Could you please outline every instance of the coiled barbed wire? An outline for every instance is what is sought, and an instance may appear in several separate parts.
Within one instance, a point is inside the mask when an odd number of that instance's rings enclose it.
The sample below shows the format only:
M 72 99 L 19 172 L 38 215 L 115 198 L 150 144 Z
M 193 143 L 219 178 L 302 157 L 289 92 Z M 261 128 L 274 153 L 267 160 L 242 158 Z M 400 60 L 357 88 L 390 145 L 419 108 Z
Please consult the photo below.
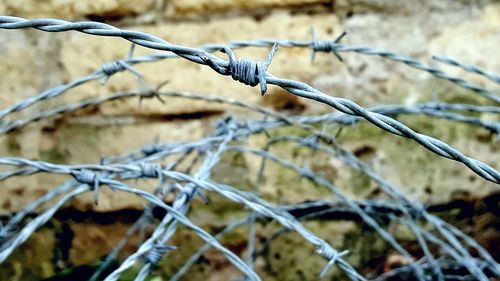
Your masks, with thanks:
M 187 219 L 184 215 L 173 207 L 168 206 L 155 196 L 145 191 L 129 187 L 121 182 L 111 179 L 105 177 L 101 178 L 95 171 L 119 173 L 125 173 L 127 178 L 135 177 L 140 178 L 145 176 L 140 164 L 87 165 L 78 165 L 74 166 L 53 164 L 42 161 L 35 161 L 22 158 L 10 157 L 0 158 L 0 165 L 29 166 L 35 168 L 40 172 L 48 172 L 60 174 L 76 175 L 75 179 L 82 182 L 86 187 L 85 192 L 98 185 L 108 185 L 110 188 L 135 194 L 166 209 L 177 219 L 182 221 L 182 223 L 199 233 L 201 238 L 211 241 L 213 245 L 220 249 L 237 267 L 249 276 L 259 280 L 254 273 L 231 252 L 227 250 L 211 238 L 207 238 L 207 233 L 191 223 Z M 211 181 L 205 181 L 183 173 L 172 171 L 162 170 L 163 176 L 179 181 L 191 183 L 208 191 L 215 192 L 233 201 L 243 204 L 264 216 L 273 218 L 282 224 L 286 227 L 295 231 L 317 248 L 317 252 L 329 261 L 335 258 L 336 264 L 349 276 L 356 280 L 365 280 L 350 264 L 338 256 L 338 252 L 322 239 L 318 237 L 304 227 L 289 214 L 276 208 L 263 200 L 251 194 L 240 191 L 232 187 L 225 185 L 217 184 Z M 11 252 L 4 254 L 0 254 L 0 262 L 2 262 Z M 116 275 L 108 276 L 107 280 L 115 280 Z M 29 228 L 32 232 L 35 229 Z
M 138 171 L 140 171 L 140 173 L 155 177 L 157 176 L 155 169 L 151 169 L 148 167 L 146 167 L 142 164 L 138 164 Z M 82 165 L 78 167 L 81 168 L 90 168 L 93 166 L 91 165 Z M 62 167 L 58 167 L 57 171 L 69 171 Z M 111 171 L 114 169 L 110 169 L 102 167 L 100 167 L 106 171 Z M 92 183 L 92 182 L 94 178 L 95 177 L 90 177 L 88 178 L 91 179 L 86 181 Z M 53 168 L 54 166 L 50 164 L 48 164 L 46 168 Z M 231 126 L 232 130 L 234 130 L 238 128 L 234 126 Z M 21 161 L 17 163 L 30 163 L 25 161 Z M 310 173 L 304 173 L 309 176 L 312 174 Z M 39 162 L 38 164 L 33 166 L 41 165 Z M 39 167 L 39 168 L 44 166 L 43 165 Z M 8 160 L 8 159 L 6 161 L 7 164 Z M 178 145 L 173 146 L 174 147 Z
M 455 259 L 456 263 L 466 268 L 473 278 L 485 281 L 487 269 L 499 276 L 499 267 L 486 250 L 459 230 L 427 212 L 423 206 L 411 201 L 364 164 L 332 141 L 335 137 L 314 128 L 315 123 L 336 122 L 343 124 L 353 124 L 363 119 L 345 113 L 295 117 L 287 116 L 262 107 L 231 99 L 184 93 L 164 93 L 140 89 L 140 93 L 119 93 L 103 98 L 90 99 L 43 111 L 25 119 L 11 120 L 0 125 L 0 132 L 8 132 L 38 120 L 116 99 L 139 97 L 139 99 L 168 97 L 181 97 L 235 105 L 265 115 L 262 121 L 249 120 L 241 122 L 228 118 L 218 121 L 212 135 L 200 140 L 176 143 L 146 145 L 136 153 L 131 153 L 103 159 L 99 165 L 57 165 L 41 161 L 35 161 L 19 158 L 0 158 L 0 165 L 13 165 L 20 168 L 9 171 L 0 171 L 0 181 L 14 176 L 29 175 L 40 172 L 70 174 L 75 178 L 50 191 L 43 197 L 24 208 L 11 219 L 5 227 L 0 227 L 0 253 L 4 248 L 7 256 L 48 220 L 64 203 L 80 183 L 84 183 L 86 191 L 94 191 L 96 203 L 100 185 L 107 185 L 113 189 L 136 194 L 151 202 L 150 206 L 164 207 L 160 198 L 164 177 L 173 176 L 175 189 L 179 191 L 173 210 L 178 212 L 174 219 L 167 216 L 155 229 L 159 235 L 150 236 L 151 243 L 145 242 L 146 247 L 128 257 L 133 257 L 122 264 L 122 269 L 130 266 L 136 257 L 142 257 L 144 262 L 135 280 L 144 280 L 166 251 L 175 249 L 166 243 L 175 231 L 178 220 L 186 223 L 185 211 L 191 206 L 184 194 L 203 194 L 189 191 L 188 185 L 200 186 L 205 189 L 220 193 L 229 200 L 239 202 L 253 210 L 248 220 L 249 230 L 257 219 L 268 216 L 280 221 L 285 227 L 297 232 L 316 247 L 318 253 L 329 260 L 319 275 L 324 276 L 331 265 L 336 264 L 353 280 L 365 280 L 342 258 L 348 251 L 337 251 L 300 225 L 293 222 L 294 217 L 287 214 L 291 207 L 272 206 L 254 194 L 242 193 L 233 187 L 216 184 L 206 177 L 191 176 L 191 168 L 182 173 L 171 171 L 189 152 L 198 151 L 204 160 L 198 173 L 205 174 L 219 161 L 217 154 L 211 153 L 211 147 L 219 147 L 221 153 L 235 150 L 254 153 L 264 159 L 272 159 L 293 170 L 302 177 L 329 187 L 335 187 L 323 180 L 307 166 L 300 167 L 293 163 L 269 154 L 266 150 L 254 150 L 244 147 L 223 145 L 228 141 L 240 141 L 249 136 L 282 126 L 295 125 L 314 135 L 305 138 L 286 136 L 270 139 L 269 144 L 281 141 L 293 141 L 302 146 L 336 155 L 354 169 L 358 169 L 381 186 L 381 190 L 394 199 L 392 203 L 365 200 L 358 202 L 341 196 L 346 211 L 361 215 L 364 221 L 372 221 L 371 225 L 387 240 L 394 239 L 377 222 L 382 210 L 393 210 L 386 215 L 391 221 L 407 225 L 414 233 L 425 254 L 425 258 L 395 270 L 391 274 L 413 273 L 418 279 L 435 278 L 442 280 L 449 277 L 442 270 L 442 255 L 435 260 L 426 243 L 437 244 L 443 252 Z M 476 117 L 459 114 L 452 111 L 488 113 L 499 114 L 498 107 L 439 103 L 433 102 L 424 104 L 379 106 L 368 111 L 387 115 L 410 114 L 423 114 L 484 127 L 498 134 L 498 123 L 485 121 Z M 276 41 L 270 40 L 264 46 L 275 45 L 263 64 L 244 59 L 238 61 L 228 46 L 222 45 L 229 57 L 229 65 L 225 68 L 205 54 L 182 54 L 183 57 L 193 60 L 199 58 L 219 73 L 232 76 L 236 80 L 252 86 L 260 84 L 262 95 L 265 91 L 269 74 L 263 75 L 276 49 Z M 142 62 L 131 56 L 133 46 L 127 59 L 104 64 L 98 75 L 91 74 L 84 82 L 53 88 L 26 102 L 22 101 L 8 108 L 4 116 L 24 109 L 42 100 L 53 98 L 71 88 L 96 79 L 106 79 L 118 71 L 130 70 L 137 79 L 141 75 L 133 70 L 131 61 Z M 159 184 L 154 194 L 128 187 L 120 181 L 135 178 L 155 178 Z M 215 246 L 227 256 L 232 263 L 251 279 L 258 278 L 253 271 L 251 258 L 245 263 L 222 246 Z M 320 41 L 313 36 L 311 48 L 315 51 L 332 52 L 337 56 L 338 42 L 344 34 L 331 43 Z M 61 195 L 57 204 L 48 208 L 18 232 L 21 221 L 43 205 Z M 444 239 L 421 229 L 417 222 L 421 219 L 431 223 Z M 217 245 L 217 237 L 213 237 L 197 228 L 192 228 L 211 246 Z M 178 154 L 180 159 L 165 166 L 150 162 Z M 255 234 L 249 231 L 248 255 L 252 258 L 255 246 L 251 241 Z M 469 249 L 461 245 L 462 241 L 480 254 L 479 258 L 469 255 Z M 323 204 L 323 202 L 303 203 L 302 209 Z M 395 240 L 391 245 L 401 252 L 405 252 Z M 332 211 L 325 210 L 304 217 L 312 217 Z M 129 38 L 148 41 L 142 37 L 125 34 Z M 106 280 L 115 280 L 121 271 L 114 275 L 108 276 Z M 157 56 L 178 57 L 173 52 Z M 294 91 L 309 91 L 307 86 Z M 320 145 L 318 139 L 323 139 L 327 145 Z M 262 177 L 263 166 L 261 166 L 258 178 Z M 241 46 L 250 45 L 251 42 L 242 42 Z M 148 57 L 153 61 L 157 57 Z

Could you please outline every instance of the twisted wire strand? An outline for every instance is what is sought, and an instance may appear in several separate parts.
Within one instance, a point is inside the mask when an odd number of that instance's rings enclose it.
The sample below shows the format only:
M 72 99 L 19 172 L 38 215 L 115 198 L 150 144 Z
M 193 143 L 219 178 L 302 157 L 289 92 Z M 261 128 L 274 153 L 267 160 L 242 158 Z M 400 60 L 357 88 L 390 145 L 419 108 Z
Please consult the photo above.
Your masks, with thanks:
M 198 171 L 194 176 L 195 178 L 203 180 L 209 178 L 212 170 L 220 159 L 220 154 L 223 153 L 226 145 L 232 138 L 232 134 L 229 132 L 225 139 L 219 144 L 215 152 L 215 153 L 206 152 L 205 160 Z M 190 201 L 197 190 L 197 187 L 192 185 L 187 185 L 186 187 L 174 201 L 173 207 L 179 210 L 181 213 L 186 214 L 189 208 Z M 171 217 L 167 215 L 163 220 L 161 225 L 163 230 L 162 232 L 158 231 L 159 235 L 156 239 L 157 243 L 165 244 L 174 233 L 177 225 L 176 221 L 171 221 Z M 140 281 L 144 280 L 148 275 L 154 264 L 153 262 L 147 261 L 142 267 L 135 280 Z
M 462 261 L 462 263 L 476 279 L 488 281 L 490 279 L 486 275 L 481 269 L 481 265 L 477 261 L 468 259 L 463 260 L 460 253 L 455 249 L 442 241 L 430 232 L 424 229 L 419 230 L 424 236 L 427 240 L 437 245 L 444 250 L 457 261 Z M 396 220 L 403 224 L 407 224 L 409 221 L 400 218 L 392 217 L 392 219 Z M 471 269 L 475 269 L 472 272 Z
M 416 212 L 420 214 L 440 232 L 451 244 L 455 248 L 461 253 L 461 260 L 457 260 L 458 263 L 464 260 L 470 261 L 475 259 L 469 253 L 458 241 L 452 233 L 443 227 L 445 223 L 439 218 L 429 213 L 421 206 L 419 206 L 414 202 L 409 201 L 401 191 L 386 180 L 376 173 L 364 163 L 358 159 L 355 155 L 335 143 L 332 149 L 332 140 L 329 141 L 330 146 L 323 146 L 313 142 L 306 142 L 302 138 L 284 136 L 274 139 L 277 141 L 293 141 L 299 144 L 323 151 L 338 157 L 339 159 L 352 168 L 360 171 L 378 184 L 382 191 L 397 202 L 395 206 L 410 218 L 413 217 L 409 214 Z M 478 251 L 488 264 L 491 270 L 500 276 L 499 265 L 482 247 L 475 243 L 474 248 Z M 422 239 L 420 229 L 412 220 L 408 219 L 407 223 L 414 231 L 418 239 Z M 465 239 L 473 240 L 466 235 L 460 232 Z M 422 247 L 427 251 L 426 243 L 421 243 Z M 471 272 L 477 272 L 478 268 L 470 268 Z M 432 262 L 433 259 L 429 252 L 428 259 Z M 472 264 L 466 261 L 465 266 Z
M 115 100 L 121 99 L 129 97 L 138 97 L 139 95 L 138 93 L 118 93 L 103 97 L 88 99 L 83 100 L 76 103 L 66 104 L 49 109 L 32 115 L 23 119 L 12 120 L 4 123 L 0 125 L 0 134 L 8 133 L 14 130 L 22 128 L 26 126 L 31 123 L 42 120 L 62 114 L 71 112 L 88 107 L 98 105 Z
M 134 188 L 132 188 L 120 182 L 114 181 L 115 180 L 104 179 L 105 184 L 112 186 L 117 190 L 135 194 L 160 207 L 163 208 L 178 221 L 195 232 L 201 238 L 223 253 L 230 261 L 234 265 L 247 276 L 252 280 L 261 280 L 258 275 L 249 268 L 246 265 L 239 257 L 219 243 L 215 238 L 207 232 L 193 223 L 181 213 L 174 208 L 166 204 L 156 196 L 148 192 Z M 114 280 L 112 274 L 105 279 L 107 281 Z
M 56 86 L 45 91 L 37 95 L 30 97 L 24 99 L 4 109 L 0 110 L 0 120 L 4 119 L 8 115 L 14 112 L 20 111 L 40 101 L 54 98 L 75 87 L 83 84 L 87 82 L 102 78 L 102 76 L 99 72 L 95 72 L 87 76 L 77 79 L 66 84 Z
M 436 69 L 419 62 L 414 59 L 395 54 L 387 51 L 379 50 L 368 47 L 361 47 L 344 45 L 337 43 L 347 34 L 344 32 L 334 40 L 317 40 L 313 29 L 311 29 L 312 41 L 260 39 L 249 41 L 240 41 L 230 42 L 226 44 L 210 44 L 204 45 L 198 48 L 208 52 L 212 52 L 223 49 L 229 48 L 233 49 L 253 46 L 254 47 L 264 47 L 273 46 L 273 50 L 277 44 L 286 47 L 292 47 L 311 48 L 313 51 L 310 59 L 314 62 L 315 52 L 332 52 L 341 62 L 342 59 L 337 52 L 356 52 L 361 54 L 376 55 L 399 62 L 402 62 L 412 67 L 429 72 L 439 78 L 443 78 L 464 87 L 480 93 L 491 96 L 490 99 L 498 102 L 499 97 L 480 87 L 445 73 L 441 70 Z M 153 62 L 168 58 L 179 58 L 176 54 L 171 52 L 167 53 L 153 54 L 141 57 L 132 57 L 133 47 L 128 57 L 126 60 L 116 60 L 102 65 L 100 69 L 89 75 L 75 80 L 67 84 L 54 87 L 40 94 L 21 101 L 5 109 L 0 111 L 0 119 L 13 112 L 21 110 L 30 106 L 37 102 L 53 98 L 58 96 L 70 89 L 87 82 L 100 79 L 105 83 L 114 74 L 121 71 L 128 70 L 137 77 L 141 75 L 130 66 L 134 64 L 148 62 Z M 474 72 L 491 77 L 493 81 L 497 82 L 498 76 L 490 73 L 483 72 L 476 68 L 466 68 L 474 71 Z M 456 65 L 460 65 L 456 61 L 443 57 L 435 56 L 432 58 Z M 262 94 L 266 90 L 264 77 L 260 77 L 258 81 L 262 80 L 261 89 Z M 244 73 L 235 77 L 245 77 Z M 257 81 L 250 83 L 257 85 Z M 206 57 L 205 62 L 210 61 Z M 6 28 L 15 28 L 11 26 Z M 265 61 L 269 63 L 270 59 Z M 250 63 L 249 60 L 244 63 Z M 261 70 L 262 75 L 265 72 Z M 250 78 L 244 78 L 245 81 Z
M 462 63 L 455 59 L 447 56 L 437 55 L 432 56 L 432 58 L 437 61 L 464 69 L 465 71 L 477 74 L 483 76 L 496 83 L 500 84 L 500 75 L 482 69 L 476 66 L 469 64 Z
M 399 209 L 405 212 L 407 208 L 411 208 L 410 212 L 419 214 L 417 216 L 422 216 L 438 230 L 465 258 L 472 259 L 468 252 L 456 238 L 455 235 L 463 239 L 470 246 L 477 250 L 490 267 L 491 270 L 500 276 L 500 266 L 487 251 L 471 238 L 456 228 L 448 224 L 441 219 L 427 212 L 425 208 L 419 203 L 409 201 L 403 193 L 396 187 L 375 172 L 362 161 L 357 158 L 353 153 L 341 147 L 335 140 L 335 138 L 329 137 L 325 139 L 322 135 L 316 135 L 314 138 L 305 139 L 288 136 L 284 136 L 275 138 L 276 141 L 294 141 L 301 145 L 317 150 L 321 150 L 338 158 L 352 168 L 360 171 L 371 179 L 390 197 L 394 198 L 399 205 Z M 320 145 L 317 141 L 318 138 L 322 139 L 330 145 L 328 146 Z
M 440 156 L 463 163 L 470 169 L 480 176 L 489 181 L 500 184 L 500 173 L 489 165 L 467 156 L 443 142 L 431 137 L 417 133 L 405 125 L 389 117 L 368 111 L 350 100 L 329 96 L 314 88 L 304 83 L 296 81 L 279 78 L 266 73 L 266 84 L 276 85 L 298 96 L 314 100 L 328 105 L 344 113 L 361 117 L 380 128 L 394 134 L 412 139 L 424 147 Z M 62 32 L 72 30 L 99 36 L 120 37 L 142 46 L 162 50 L 171 51 L 184 58 L 193 62 L 207 65 L 220 74 L 227 75 L 229 69 L 229 62 L 221 59 L 211 54 L 199 49 L 171 44 L 155 36 L 135 31 L 122 30 L 107 24 L 92 22 L 80 22 L 74 23 L 53 19 L 43 19 L 27 20 L 22 18 L 4 16 L 0 18 L 0 28 L 7 29 L 33 28 L 49 32 Z M 440 72 L 418 65 L 417 61 L 408 61 L 405 57 L 401 58 L 391 53 L 380 52 L 376 54 L 407 63 L 419 68 L 426 69 L 433 72 L 437 75 L 444 76 Z M 373 50 L 358 48 L 358 51 L 367 54 L 373 54 Z M 355 50 L 355 47 L 340 47 L 335 50 Z
M 379 224 L 374 218 L 369 215 L 353 201 L 351 200 L 337 187 L 324 178 L 314 173 L 307 168 L 301 168 L 289 161 L 276 156 L 264 150 L 259 150 L 238 146 L 232 146 L 228 149 L 244 152 L 252 153 L 260 156 L 277 163 L 284 167 L 286 167 L 296 172 L 303 177 L 324 187 L 331 191 L 333 193 L 352 210 L 361 217 L 364 222 L 375 230 L 379 234 L 381 238 L 388 242 L 391 246 L 404 256 L 409 261 L 413 261 L 412 257 L 400 243 L 396 241 L 394 237 L 379 225 Z M 415 272 L 419 280 L 425 280 L 422 271 L 415 267 Z M 332 255 L 329 261 L 336 260 L 336 259 L 340 253 L 338 251 L 335 256 Z M 321 273 L 321 277 L 326 274 L 326 270 L 331 264 L 330 262 Z M 271 139 L 270 144 L 276 141 Z
M 418 105 L 408 106 L 397 106 L 380 106 L 376 108 L 372 108 L 369 110 L 388 116 L 392 116 L 402 114 L 421 114 L 453 121 L 474 125 L 485 128 L 495 134 L 500 134 L 500 122 L 492 121 L 486 121 L 476 117 L 466 116 L 461 114 L 439 110 L 432 109 L 425 105 L 423 106 Z M 352 123 L 357 121 L 349 120 Z
M 444 79 L 449 81 L 462 87 L 470 90 L 496 103 L 500 103 L 500 96 L 496 94 L 484 89 L 481 87 L 456 76 L 453 76 L 439 69 L 420 62 L 412 58 L 400 55 L 392 52 L 374 48 L 361 46 L 354 46 L 338 45 L 333 48 L 337 52 L 353 52 L 361 54 L 379 56 L 394 61 L 403 63 L 413 68 L 427 72 L 438 78 Z
M 406 208 L 411 208 L 411 213 L 415 212 L 424 218 L 438 230 L 448 242 L 460 252 L 462 256 L 469 260 L 473 259 L 469 253 L 457 239 L 455 235 L 463 239 L 472 247 L 479 252 L 481 256 L 487 263 L 492 271 L 496 274 L 500 276 L 500 266 L 486 250 L 476 243 L 470 242 L 471 241 L 475 241 L 456 228 L 454 232 L 447 228 L 448 224 L 438 217 L 431 214 L 418 203 L 409 201 L 399 189 L 383 178 L 371 169 L 354 155 L 337 144 L 333 147 L 339 152 L 335 153 L 330 147 L 316 145 L 314 149 L 320 149 L 324 151 L 338 156 L 342 159 L 347 160 L 344 162 L 353 168 L 362 172 L 371 179 L 376 182 L 385 193 L 396 200 L 396 202 L 403 202 L 401 210 L 406 210 Z M 327 143 L 331 144 L 333 140 L 329 139 Z M 414 229 L 416 225 L 409 225 Z M 294 141 L 300 141 L 298 138 Z M 301 144 L 306 145 L 303 141 Z
M 496 102 L 500 102 L 500 97 L 492 92 L 485 89 L 480 86 L 467 81 L 459 77 L 454 76 L 436 68 L 418 61 L 414 58 L 408 57 L 388 51 L 365 46 L 354 46 L 337 43 L 347 34 L 344 32 L 334 40 L 317 40 L 314 35 L 312 40 L 304 41 L 287 39 L 283 40 L 269 39 L 262 39 L 233 41 L 222 44 L 208 44 L 198 47 L 207 52 L 214 52 L 227 47 L 234 49 L 238 49 L 248 47 L 270 47 L 277 43 L 282 47 L 289 47 L 310 48 L 312 51 L 310 60 L 314 61 L 316 52 L 321 52 L 332 53 L 341 61 L 343 61 L 338 52 L 351 52 L 363 55 L 378 56 L 396 62 L 401 62 L 412 68 L 425 71 L 437 78 L 446 80 L 463 88 L 477 92 L 489 99 Z M 128 63 L 154 62 L 165 59 L 179 57 L 173 53 L 158 53 L 139 57 L 131 58 Z
M 314 61 L 316 52 L 331 52 L 341 61 L 343 61 L 338 52 L 351 52 L 363 55 L 376 56 L 396 62 L 402 63 L 410 67 L 427 72 L 437 78 L 446 80 L 454 84 L 477 93 L 484 97 L 497 103 L 500 103 L 500 97 L 496 94 L 480 86 L 431 66 L 418 61 L 416 59 L 384 50 L 365 46 L 355 46 L 336 43 L 338 39 L 346 33 L 342 33 L 336 40 L 318 40 L 314 39 L 310 41 L 265 39 L 261 39 L 245 41 L 234 41 L 223 44 L 209 44 L 198 47 L 207 52 L 214 52 L 223 48 L 228 47 L 232 49 L 237 49 L 247 47 L 270 47 L 277 43 L 281 47 L 289 47 L 310 48 L 312 51 L 311 60 Z M 174 58 L 179 57 L 172 53 L 160 53 L 140 57 L 132 58 L 129 63 L 153 62 L 169 58 Z

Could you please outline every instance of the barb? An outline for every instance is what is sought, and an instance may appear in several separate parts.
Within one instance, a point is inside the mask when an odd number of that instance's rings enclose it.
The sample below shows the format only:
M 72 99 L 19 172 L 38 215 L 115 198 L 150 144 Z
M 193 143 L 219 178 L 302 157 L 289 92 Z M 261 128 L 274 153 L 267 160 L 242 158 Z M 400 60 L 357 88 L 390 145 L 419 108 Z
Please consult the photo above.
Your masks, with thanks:
M 312 46 L 311 61 L 314 62 L 315 58 L 316 52 L 325 52 L 327 53 L 332 52 L 336 57 L 339 61 L 343 62 L 343 60 L 336 50 L 337 45 L 339 45 L 339 42 L 347 35 L 346 31 L 342 32 L 337 38 L 332 41 L 317 40 L 316 37 L 316 33 L 313 27 L 311 27 L 310 30 L 311 35 L 312 39 Z
M 79 182 L 88 185 L 94 192 L 94 201 L 95 205 L 98 205 L 98 199 L 100 182 L 100 178 L 98 174 L 90 170 L 83 170 L 72 174 L 75 179 Z
M 261 94 L 263 97 L 267 90 L 266 71 L 269 65 L 278 49 L 278 43 L 275 43 L 272 47 L 265 60 L 263 63 L 259 63 L 246 59 L 237 59 L 233 51 L 228 47 L 221 48 L 221 52 L 226 53 L 229 59 L 229 67 L 225 69 L 219 65 L 208 56 L 203 56 L 201 57 L 204 62 L 214 70 L 220 74 L 225 75 L 230 75 L 235 80 L 253 87 L 260 83 Z

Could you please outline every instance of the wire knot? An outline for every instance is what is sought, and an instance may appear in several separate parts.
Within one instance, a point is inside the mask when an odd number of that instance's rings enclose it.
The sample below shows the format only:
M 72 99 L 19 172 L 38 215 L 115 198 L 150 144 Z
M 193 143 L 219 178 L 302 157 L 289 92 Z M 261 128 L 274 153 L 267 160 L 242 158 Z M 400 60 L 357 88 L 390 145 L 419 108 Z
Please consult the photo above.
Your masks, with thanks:
M 321 40 L 314 40 L 312 41 L 313 51 L 318 52 L 330 52 L 334 51 L 335 47 L 335 43 L 333 41 Z
M 108 63 L 106 63 L 101 66 L 101 70 L 105 75 L 105 76 L 101 81 L 102 84 L 104 84 L 108 81 L 111 76 L 119 72 L 121 72 L 127 70 L 131 72 L 138 79 L 138 81 L 141 76 L 130 64 L 123 60 L 119 59 L 119 60 L 112 61 Z
M 160 176 L 161 175 L 161 171 L 162 169 L 160 164 L 154 163 L 145 162 L 141 162 L 139 165 L 140 169 L 141 167 L 141 172 L 143 176 L 147 177 L 156 178 Z
M 149 264 L 150 263 L 156 266 L 161 260 L 161 259 L 166 252 L 170 250 L 176 250 L 177 248 L 178 247 L 167 245 L 165 245 L 161 243 L 157 243 L 151 248 L 152 249 L 145 254 L 145 258 Z
M 223 48 L 221 51 L 227 54 L 229 59 L 229 65 L 228 72 L 234 80 L 238 81 L 247 85 L 254 86 L 260 83 L 261 93 L 263 96 L 267 90 L 266 71 L 274 56 L 277 51 L 278 47 L 278 43 L 275 43 L 272 47 L 266 58 L 264 62 L 260 63 L 247 59 L 237 59 L 233 51 L 228 47 Z
M 78 182 L 92 186 L 99 185 L 99 181 L 98 176 L 94 171 L 86 169 L 84 169 L 79 172 L 72 173 L 74 177 Z
M 162 168 L 160 164 L 154 163 L 144 162 L 138 163 L 141 170 L 141 176 L 152 178 L 158 178 L 158 185 L 156 190 L 161 193 L 163 189 L 164 180 L 164 176 L 162 172 Z
M 340 252 L 340 253 L 334 249 L 328 244 L 323 242 L 317 251 L 318 255 L 319 254 L 326 258 L 329 261 L 322 270 L 320 274 L 320 278 L 324 278 L 329 269 L 336 263 L 338 259 L 348 254 L 347 250 Z
M 231 116 L 227 116 L 227 117 L 219 119 L 215 122 L 214 127 L 214 134 L 217 135 L 225 135 L 229 133 L 229 132 L 233 132 L 237 130 L 238 129 L 238 125 L 235 119 Z
M 100 182 L 100 178 L 98 174 L 91 170 L 85 169 L 84 169 L 79 172 L 73 172 L 72 174 L 75 179 L 79 182 L 90 186 L 94 192 L 94 202 L 97 206 L 98 204 L 98 198 Z
M 266 93 L 267 89 L 266 71 L 278 49 L 278 43 L 275 43 L 262 63 L 247 59 L 237 59 L 233 51 L 228 46 L 221 49 L 222 52 L 228 55 L 229 63 L 228 67 L 224 69 L 216 64 L 211 58 L 204 56 L 201 58 L 213 69 L 223 75 L 230 75 L 233 79 L 242 83 L 253 87 L 259 84 L 262 96 Z
M 169 80 L 165 80 L 156 86 L 153 90 L 153 88 L 140 89 L 142 88 L 140 87 L 139 98 L 139 108 L 142 104 L 142 100 L 145 99 L 151 99 L 155 98 L 161 102 L 162 104 L 166 103 L 159 92 L 162 88 L 170 82 Z M 139 86 L 141 86 L 140 79 L 137 80 Z
M 313 27 L 311 27 L 310 32 L 311 32 L 312 40 L 312 48 L 311 61 L 314 62 L 315 58 L 316 52 L 323 52 L 327 53 L 332 52 L 336 57 L 339 61 L 343 62 L 343 61 L 342 57 L 338 54 L 337 50 L 340 44 L 339 43 L 347 34 L 346 30 L 340 34 L 336 39 L 332 40 L 317 40 L 315 31 Z
M 122 60 L 116 60 L 108 63 L 103 64 L 101 68 L 102 72 L 108 76 L 110 76 L 118 72 L 119 72 L 123 71 L 127 69 L 125 65 L 127 64 Z

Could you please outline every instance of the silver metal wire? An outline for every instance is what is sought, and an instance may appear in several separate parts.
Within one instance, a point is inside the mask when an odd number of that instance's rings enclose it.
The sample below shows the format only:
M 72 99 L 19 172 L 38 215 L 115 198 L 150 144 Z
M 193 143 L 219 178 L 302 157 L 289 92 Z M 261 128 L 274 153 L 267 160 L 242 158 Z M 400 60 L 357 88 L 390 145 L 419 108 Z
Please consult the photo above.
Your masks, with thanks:
M 102 186 L 107 186 L 116 192 L 130 193 L 149 202 L 144 212 L 94 274 L 91 280 L 118 280 L 123 273 L 134 266 L 138 268 L 135 280 L 144 280 L 155 272 L 155 267 L 163 261 L 168 262 L 169 251 L 183 251 L 183 244 L 170 245 L 180 222 L 206 242 L 171 278 L 177 280 L 187 273 L 190 267 L 211 247 L 217 248 L 248 280 L 260 280 L 258 269 L 254 267 L 255 258 L 264 253 L 260 250 L 285 232 L 295 232 L 321 256 L 326 259 L 326 265 L 316 273 L 325 278 L 335 265 L 350 280 L 369 280 L 359 269 L 349 263 L 350 249 L 337 250 L 324 238 L 306 228 L 301 221 L 318 219 L 337 212 L 344 219 L 352 219 L 367 226 L 394 251 L 402 255 L 408 265 L 378 275 L 374 281 L 394 276 L 410 276 L 418 280 L 449 280 L 457 277 L 449 273 L 450 264 L 465 269 L 464 278 L 485 281 L 500 276 L 500 266 L 488 251 L 461 230 L 430 212 L 425 204 L 412 199 L 335 140 L 337 136 L 325 130 L 326 126 L 343 127 L 365 120 L 392 134 L 409 138 L 436 154 L 462 163 L 485 180 L 500 184 L 500 174 L 495 168 L 463 154 L 446 143 L 411 129 L 395 119 L 400 115 L 418 114 L 487 129 L 493 134 L 500 134 L 500 122 L 493 120 L 484 120 L 483 115 L 500 115 L 499 96 L 487 90 L 408 57 L 383 50 L 340 44 L 345 32 L 332 41 L 318 40 L 312 29 L 312 40 L 305 41 L 264 39 L 205 45 L 199 48 L 175 45 L 143 32 L 122 30 L 107 24 L 94 22 L 73 23 L 54 19 L 29 20 L 0 15 L 0 29 L 34 28 L 49 32 L 77 31 L 98 36 L 121 37 L 133 43 L 127 58 L 106 63 L 90 74 L 15 103 L 0 110 L 0 134 L 6 134 L 38 121 L 116 100 L 139 98 L 139 106 L 144 98 L 154 98 L 163 103 L 170 98 L 190 99 L 235 106 L 256 114 L 261 118 L 239 119 L 233 116 L 218 116 L 211 133 L 200 139 L 188 141 L 146 144 L 133 151 L 104 158 L 97 164 L 58 164 L 18 157 L 0 157 L 0 183 L 20 177 L 42 173 L 66 176 L 67 180 L 20 210 L 0 226 L 0 264 L 4 261 L 37 230 L 45 225 L 70 199 L 92 191 L 97 205 Z M 492 101 L 495 105 L 454 104 L 435 101 L 411 104 L 382 105 L 366 109 L 349 100 L 330 96 L 302 82 L 279 78 L 266 71 L 279 47 L 311 48 L 313 61 L 317 52 L 332 52 L 341 62 L 340 52 L 353 52 L 366 55 L 374 55 L 405 64 L 474 91 Z M 132 66 L 136 64 L 180 57 L 211 68 L 216 72 L 253 87 L 259 85 L 261 94 L 265 95 L 268 85 L 279 86 L 293 94 L 326 104 L 341 112 L 310 116 L 291 116 L 236 99 L 202 94 L 161 91 L 162 84 L 155 89 L 145 89 L 141 84 L 141 75 Z M 351 170 L 359 172 L 376 184 L 384 199 L 377 200 L 353 198 L 306 164 L 273 154 L 272 148 L 285 142 L 340 160 Z M 266 162 L 271 162 L 330 192 L 331 198 L 294 204 L 279 204 L 262 199 L 259 188 L 266 180 Z M 37 103 L 56 98 L 74 88 L 94 80 L 106 82 L 113 74 L 129 70 L 139 86 L 137 92 L 124 92 L 62 105 L 16 118 L 13 113 L 25 110 Z M 200 198 L 209 204 L 206 197 L 216 194 L 249 210 L 248 216 L 230 223 L 218 235 L 213 235 L 188 219 L 193 200 Z M 212 173 L 226 154 L 235 152 L 260 158 L 261 164 L 255 176 L 254 192 L 243 191 L 239 186 L 226 185 L 212 180 Z M 218 240 L 225 234 L 244 224 L 248 229 L 246 262 Z M 107 276 L 101 276 L 134 234 L 154 225 L 153 232 Z M 424 256 L 417 260 L 391 230 L 391 225 L 406 226 L 412 233 Z M 263 62 L 237 57 L 233 50 L 247 46 L 272 47 Z M 273 219 L 283 227 L 263 244 L 257 239 L 259 222 Z M 497 77 L 490 72 L 448 58 L 438 57 L 441 61 L 487 77 L 497 83 Z M 137 181 L 138 187 L 132 187 L 127 180 L 156 180 L 157 186 L 153 193 L 140 189 L 141 181 Z M 142 57 L 132 57 L 135 44 L 165 52 Z M 257 134 L 269 136 L 264 148 L 249 147 L 248 138 Z M 273 130 L 290 126 L 299 128 L 302 133 L 275 135 Z M 161 208 L 167 213 L 154 224 L 151 214 L 153 208 Z M 222 49 L 228 57 L 227 61 L 209 53 Z M 194 156 L 187 168 L 180 168 L 189 155 Z M 164 199 L 167 192 L 174 200 L 167 204 Z

